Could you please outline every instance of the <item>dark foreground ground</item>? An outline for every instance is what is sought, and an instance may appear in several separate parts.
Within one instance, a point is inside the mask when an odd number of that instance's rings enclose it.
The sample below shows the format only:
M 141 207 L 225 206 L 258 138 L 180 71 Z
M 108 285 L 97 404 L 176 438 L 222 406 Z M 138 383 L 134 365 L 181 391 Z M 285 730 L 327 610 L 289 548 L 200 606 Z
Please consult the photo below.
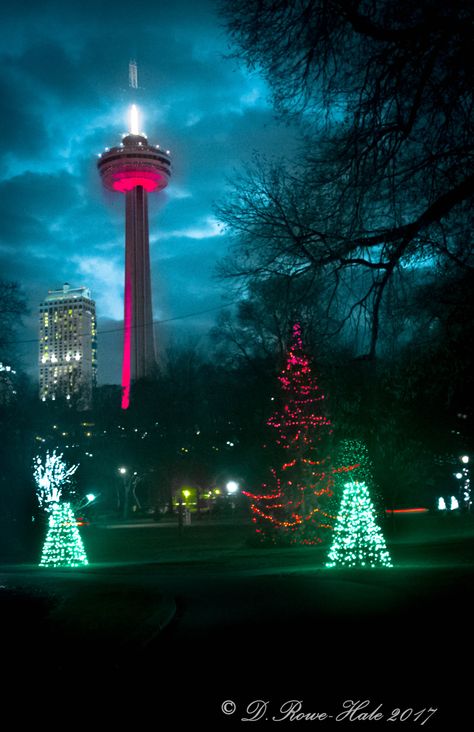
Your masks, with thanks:
M 249 527 L 230 523 L 188 526 L 181 535 L 175 527 L 151 525 L 133 528 L 90 527 L 82 532 L 92 565 L 81 571 L 44 571 L 31 564 L 9 564 L 0 571 L 2 695 L 19 724 L 28 714 L 51 723 L 53 729 L 66 727 L 64 713 L 78 726 L 129 724 L 167 729 L 224 729 L 250 724 L 242 718 L 259 718 L 251 724 L 280 729 L 379 728 L 387 726 L 455 731 L 471 729 L 474 694 L 472 672 L 474 533 L 469 523 L 447 525 L 414 518 L 386 528 L 395 569 L 357 572 L 325 570 L 324 553 L 320 548 L 260 549 L 248 546 Z M 368 703 L 366 707 L 337 721 L 337 715 L 349 710 L 348 701 Z M 372 719 L 356 719 L 357 714 L 372 713 Z M 297 714 L 313 715 L 313 719 L 297 718 Z M 314 719 L 316 713 L 329 715 L 324 719 Z M 430 707 L 438 710 L 428 719 Z

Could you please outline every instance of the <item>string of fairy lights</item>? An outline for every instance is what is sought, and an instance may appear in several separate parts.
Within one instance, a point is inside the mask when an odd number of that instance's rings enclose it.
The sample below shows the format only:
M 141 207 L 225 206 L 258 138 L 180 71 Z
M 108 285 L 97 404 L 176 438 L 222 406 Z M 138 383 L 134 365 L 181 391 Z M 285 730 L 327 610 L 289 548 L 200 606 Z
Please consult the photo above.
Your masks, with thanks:
M 41 556 L 39 567 L 81 567 L 87 565 L 88 561 L 71 504 L 67 502 L 54 503 L 49 519 L 49 525 Z
M 327 568 L 342 567 L 352 568 L 357 567 L 393 567 L 391 559 L 381 530 L 377 524 L 375 517 L 375 509 L 365 483 L 350 481 L 345 486 L 338 517 L 334 530 L 333 539 L 326 564 Z
M 328 465 L 329 455 L 320 455 L 322 443 L 332 434 L 331 421 L 318 410 L 325 397 L 320 390 L 312 371 L 309 359 L 303 350 L 301 327 L 298 323 L 293 326 L 292 339 L 285 366 L 279 377 L 282 393 L 283 408 L 277 410 L 267 420 L 268 427 L 274 431 L 274 441 L 279 451 L 291 453 L 291 459 L 285 457 L 278 470 L 272 467 L 273 487 L 264 482 L 262 493 L 244 492 L 251 502 L 252 519 L 256 526 L 256 531 L 262 542 L 319 544 L 323 541 L 323 535 L 333 527 L 331 523 L 335 516 L 329 511 L 329 500 L 333 495 L 333 477 Z

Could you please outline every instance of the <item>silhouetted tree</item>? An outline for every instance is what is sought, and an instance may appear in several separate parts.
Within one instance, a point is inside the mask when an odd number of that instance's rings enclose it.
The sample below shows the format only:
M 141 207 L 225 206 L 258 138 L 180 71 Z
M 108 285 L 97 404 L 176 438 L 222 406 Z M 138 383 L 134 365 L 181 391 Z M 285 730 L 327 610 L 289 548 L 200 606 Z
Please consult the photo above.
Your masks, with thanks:
M 0 360 L 9 362 L 14 360 L 16 330 L 21 321 L 21 317 L 26 314 L 26 302 L 24 296 L 18 283 L 8 281 L 0 280 Z
M 327 312 L 339 321 L 338 330 L 359 328 L 359 350 L 373 360 L 380 340 L 385 302 L 406 280 L 406 274 L 415 266 L 443 267 L 447 261 L 462 269 L 472 268 L 472 214 L 470 203 L 474 189 L 472 146 L 472 67 L 467 61 L 472 34 L 473 6 L 466 2 L 378 0 L 359 2 L 328 0 L 301 0 L 288 3 L 281 0 L 235 0 L 223 3 L 223 14 L 236 48 L 235 55 L 263 72 L 273 92 L 278 111 L 300 122 L 303 142 L 300 160 L 284 160 L 284 150 L 278 150 L 277 161 L 260 161 L 235 182 L 234 193 L 219 209 L 220 218 L 237 234 L 237 243 L 224 268 L 226 275 L 262 279 L 276 273 L 298 278 L 315 270 L 325 275 Z

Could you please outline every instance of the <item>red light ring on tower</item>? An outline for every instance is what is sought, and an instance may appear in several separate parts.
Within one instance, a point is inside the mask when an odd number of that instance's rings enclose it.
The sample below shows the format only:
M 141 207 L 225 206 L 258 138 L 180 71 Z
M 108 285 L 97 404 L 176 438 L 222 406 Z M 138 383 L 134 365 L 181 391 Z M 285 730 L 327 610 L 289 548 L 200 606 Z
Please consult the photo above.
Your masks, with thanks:
M 115 169 L 109 172 L 107 178 L 107 185 L 117 191 L 124 192 L 129 191 L 138 186 L 142 186 L 147 192 L 164 189 L 168 182 L 168 178 L 162 173 L 156 170 L 144 170 L 139 168 L 135 169 L 127 168 L 122 170 Z

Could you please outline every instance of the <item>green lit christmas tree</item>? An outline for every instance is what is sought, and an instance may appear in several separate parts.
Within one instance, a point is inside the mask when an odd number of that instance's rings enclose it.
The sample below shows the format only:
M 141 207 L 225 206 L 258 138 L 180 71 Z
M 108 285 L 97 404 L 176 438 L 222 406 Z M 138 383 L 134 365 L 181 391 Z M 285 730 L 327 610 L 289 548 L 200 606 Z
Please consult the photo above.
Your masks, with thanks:
M 375 519 L 375 509 L 365 483 L 350 481 L 345 486 L 338 517 L 334 531 L 334 537 L 325 567 L 393 567 L 382 532 Z
M 49 527 L 43 548 L 40 567 L 75 567 L 87 565 L 88 561 L 82 540 L 80 536 L 73 510 L 70 503 L 65 502 L 53 504 L 49 517 Z

